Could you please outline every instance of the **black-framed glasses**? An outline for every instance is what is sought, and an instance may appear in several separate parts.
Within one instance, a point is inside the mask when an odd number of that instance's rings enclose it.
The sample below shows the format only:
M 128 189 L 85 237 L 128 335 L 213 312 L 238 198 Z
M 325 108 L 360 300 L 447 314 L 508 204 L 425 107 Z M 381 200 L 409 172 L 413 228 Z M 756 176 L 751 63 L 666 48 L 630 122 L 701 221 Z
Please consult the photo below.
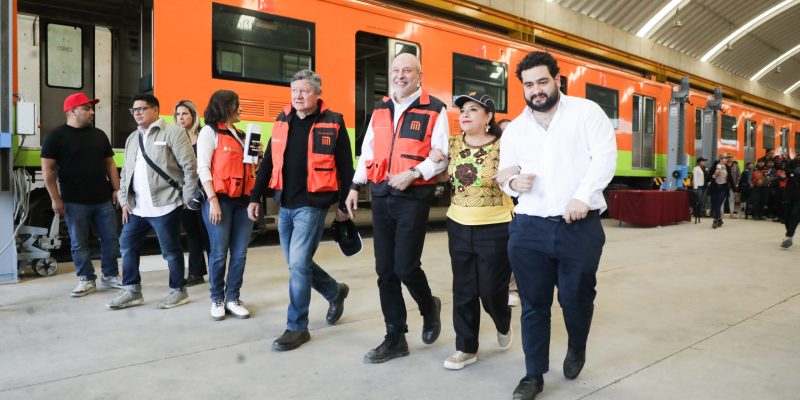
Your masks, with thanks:
M 135 114 L 145 112 L 143 111 L 147 109 L 154 108 L 150 106 L 146 106 L 144 107 L 137 107 L 129 108 L 130 113 L 133 115 Z

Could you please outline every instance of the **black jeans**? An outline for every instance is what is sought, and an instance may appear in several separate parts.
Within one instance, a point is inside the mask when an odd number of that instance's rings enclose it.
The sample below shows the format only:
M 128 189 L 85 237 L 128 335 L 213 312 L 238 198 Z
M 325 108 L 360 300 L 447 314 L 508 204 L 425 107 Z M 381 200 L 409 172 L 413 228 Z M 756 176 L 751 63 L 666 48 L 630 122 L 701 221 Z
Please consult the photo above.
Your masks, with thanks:
M 784 216 L 783 220 L 786 228 L 786 237 L 793 237 L 799 222 L 800 222 L 800 199 L 788 199 L 784 201 Z
M 463 225 L 448 218 L 447 226 L 449 249 L 453 274 L 453 321 L 456 334 L 456 350 L 468 353 L 476 353 L 478 349 L 478 339 L 481 312 L 480 308 L 481 304 L 492 319 L 498 332 L 505 334 L 509 332 L 511 317 L 511 309 L 508 305 L 508 288 L 511 272 L 508 260 L 508 223 L 484 225 Z
M 528 376 L 544 374 L 549 370 L 549 351 L 551 327 L 551 310 L 554 288 L 558 287 L 558 300 L 562 310 L 568 335 L 569 347 L 581 348 L 586 346 L 593 315 L 597 271 L 605 238 L 600 218 L 595 214 L 584 219 L 570 223 L 522 214 L 518 214 L 509 226 L 509 256 L 513 272 L 516 278 L 522 303 L 522 342 Z
M 754 187 L 751 192 L 749 198 L 748 202 L 751 209 L 751 213 L 755 219 L 759 219 L 763 216 L 767 198 L 768 194 L 768 188 L 764 187 Z
M 189 254 L 188 274 L 191 276 L 203 276 L 207 274 L 206 256 L 208 255 L 210 249 L 208 235 L 199 210 L 183 209 L 181 222 L 186 235 Z
M 407 314 L 402 292 L 401 283 L 405 285 L 412 297 L 418 305 L 421 314 L 425 316 L 432 311 L 434 306 L 433 299 L 426 275 L 422 269 L 420 260 L 423 249 L 430 207 L 429 200 L 391 195 L 385 196 L 373 196 L 372 201 L 374 248 L 381 306 L 388 333 L 407 333 Z

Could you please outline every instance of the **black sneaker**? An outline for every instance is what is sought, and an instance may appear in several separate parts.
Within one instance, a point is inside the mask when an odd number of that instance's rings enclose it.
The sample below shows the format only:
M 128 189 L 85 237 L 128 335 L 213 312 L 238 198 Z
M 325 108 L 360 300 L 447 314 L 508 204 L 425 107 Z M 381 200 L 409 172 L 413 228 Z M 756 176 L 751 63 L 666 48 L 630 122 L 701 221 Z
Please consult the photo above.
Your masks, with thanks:
M 339 291 L 335 300 L 329 303 L 329 308 L 326 316 L 326 320 L 328 324 L 335 324 L 341 317 L 343 313 L 344 307 L 344 299 L 348 296 L 349 292 L 349 287 L 345 284 L 341 283 L 343 284 L 339 284 Z
M 310 335 L 308 331 L 293 331 L 287 329 L 280 337 L 273 342 L 272 347 L 273 351 L 287 351 L 294 350 L 310 340 Z
M 383 342 L 376 348 L 371 350 L 365 355 L 363 359 L 365 363 L 383 363 L 395 358 L 407 356 L 410 354 L 404 334 L 387 334 Z

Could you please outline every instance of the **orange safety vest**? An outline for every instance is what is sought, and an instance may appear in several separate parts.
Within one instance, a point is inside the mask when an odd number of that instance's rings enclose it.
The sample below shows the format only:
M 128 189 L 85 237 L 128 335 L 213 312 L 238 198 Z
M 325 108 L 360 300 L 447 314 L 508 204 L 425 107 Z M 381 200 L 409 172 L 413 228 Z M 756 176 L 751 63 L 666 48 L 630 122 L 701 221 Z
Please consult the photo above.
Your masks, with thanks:
M 445 104 L 423 90 L 421 96 L 405 110 L 398 120 L 398 126 L 396 130 L 393 123 L 394 102 L 387 96 L 375 108 L 372 118 L 372 127 L 374 134 L 373 160 L 366 160 L 367 179 L 377 185 L 387 179 L 387 172 L 393 174 L 401 173 L 417 165 L 428 157 L 431 150 L 431 138 L 434 126 L 441 111 Z M 415 185 L 436 184 L 436 177 L 426 180 L 422 176 L 410 184 Z
M 307 161 L 307 189 L 309 193 L 332 192 L 338 191 L 339 187 L 335 157 L 335 148 L 337 141 L 341 118 L 338 114 L 328 110 L 324 102 L 320 101 L 320 113 L 312 124 L 308 138 Z M 271 140 L 272 172 L 269 184 L 270 189 L 283 190 L 283 176 L 282 172 L 292 110 L 292 106 L 287 106 L 277 118 L 273 126 Z
M 243 160 L 244 150 L 242 144 L 233 135 L 238 133 L 231 133 L 224 124 L 220 123 L 214 128 L 217 143 L 211 159 L 211 173 L 215 193 L 226 195 L 232 198 L 237 198 L 250 195 L 255 183 L 255 176 L 252 164 L 245 164 Z

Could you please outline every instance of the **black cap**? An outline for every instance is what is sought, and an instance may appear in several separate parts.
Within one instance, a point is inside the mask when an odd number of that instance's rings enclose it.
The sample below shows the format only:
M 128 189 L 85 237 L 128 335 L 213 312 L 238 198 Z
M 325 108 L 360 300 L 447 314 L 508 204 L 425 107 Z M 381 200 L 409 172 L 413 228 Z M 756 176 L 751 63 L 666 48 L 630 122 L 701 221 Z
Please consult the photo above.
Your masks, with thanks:
M 352 220 L 349 219 L 344 221 L 334 221 L 331 227 L 334 239 L 338 244 L 342 254 L 348 257 L 358 254 L 362 249 L 362 240 Z
M 697 164 L 698 163 L 702 161 L 707 161 L 707 159 L 703 157 L 698 157 L 696 160 Z
M 495 113 L 495 104 L 493 100 L 490 96 L 483 93 L 475 92 L 473 91 L 466 95 L 462 95 L 455 97 L 454 104 L 459 108 L 463 107 L 463 104 L 469 101 L 474 101 L 482 105 L 486 110 L 490 112 Z

